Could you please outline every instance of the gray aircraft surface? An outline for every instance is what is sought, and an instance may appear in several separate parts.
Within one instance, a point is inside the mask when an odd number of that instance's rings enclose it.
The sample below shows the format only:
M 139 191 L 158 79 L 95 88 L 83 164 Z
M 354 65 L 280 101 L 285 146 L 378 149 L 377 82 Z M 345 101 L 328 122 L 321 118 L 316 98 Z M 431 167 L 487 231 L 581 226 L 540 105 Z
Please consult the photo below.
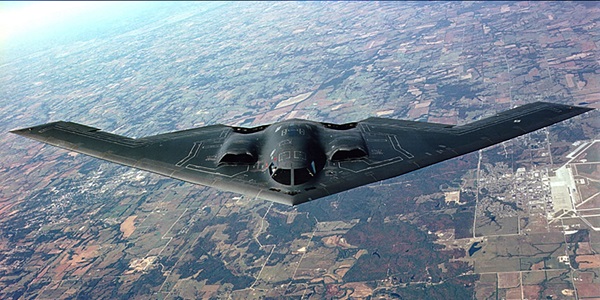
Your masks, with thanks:
M 10 132 L 55 146 L 85 154 L 98 158 L 192 183 L 208 186 L 289 205 L 296 205 L 374 182 L 394 177 L 531 132 L 586 112 L 592 108 L 537 102 L 518 107 L 478 121 L 459 126 L 372 117 L 361 121 L 344 124 L 335 124 L 293 119 L 251 128 L 214 125 L 135 139 L 100 131 L 99 129 L 71 122 L 59 121 Z

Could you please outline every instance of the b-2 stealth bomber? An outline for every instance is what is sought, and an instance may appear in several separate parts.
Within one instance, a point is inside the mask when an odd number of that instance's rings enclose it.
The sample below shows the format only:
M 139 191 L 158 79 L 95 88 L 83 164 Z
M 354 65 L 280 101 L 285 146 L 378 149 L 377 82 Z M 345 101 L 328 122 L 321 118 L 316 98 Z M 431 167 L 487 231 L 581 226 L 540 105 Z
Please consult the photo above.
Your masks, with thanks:
M 459 126 L 373 117 L 353 123 L 337 124 L 292 119 L 252 128 L 214 125 L 135 139 L 101 131 L 99 129 L 76 123 L 59 121 L 10 132 L 52 145 L 98 158 L 188 182 L 290 205 L 296 205 L 374 182 L 394 177 L 522 135 L 587 112 L 592 108 L 537 102 L 518 107 L 478 121 Z

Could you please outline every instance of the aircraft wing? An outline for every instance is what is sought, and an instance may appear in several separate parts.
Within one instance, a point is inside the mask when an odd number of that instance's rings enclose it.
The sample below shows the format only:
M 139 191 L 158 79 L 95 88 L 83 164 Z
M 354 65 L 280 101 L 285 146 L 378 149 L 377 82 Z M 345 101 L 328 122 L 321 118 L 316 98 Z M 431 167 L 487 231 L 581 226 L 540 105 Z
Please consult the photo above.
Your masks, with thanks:
M 93 127 L 71 122 L 58 121 L 28 128 L 11 131 L 16 134 L 58 147 L 92 156 L 101 159 L 192 183 L 213 187 L 250 196 L 263 198 L 288 205 L 292 204 L 289 198 L 269 190 L 268 183 L 261 180 L 264 169 L 260 162 L 250 165 L 218 165 L 214 162 L 226 138 L 233 131 L 233 127 L 222 125 L 214 125 L 135 139 L 105 132 Z M 256 138 L 261 138 L 259 133 Z
M 593 109 L 589 108 L 539 102 L 518 107 L 478 121 L 460 126 L 380 118 L 372 117 L 357 123 L 368 150 L 368 156 L 362 159 L 332 162 L 326 167 L 316 189 L 305 194 L 310 199 L 299 199 L 299 203 L 339 192 L 370 183 L 394 177 L 455 157 L 490 146 L 576 116 Z
M 353 139 L 365 147 L 368 155 L 354 159 L 328 159 L 323 169 L 309 182 L 301 186 L 294 186 L 286 190 L 274 183 L 267 174 L 268 157 L 258 157 L 256 161 L 242 164 L 221 163 L 224 148 L 241 149 L 245 144 L 264 145 L 266 126 L 251 128 L 242 128 L 223 125 L 214 125 L 135 139 L 100 131 L 99 129 L 75 123 L 60 121 L 10 132 L 55 146 L 89 155 L 94 157 L 181 180 L 243 194 L 251 198 L 260 198 L 289 205 L 295 205 L 374 182 L 398 176 L 423 167 L 492 145 L 564 120 L 592 109 L 588 108 L 538 102 L 512 109 L 476 122 L 460 126 L 377 118 L 369 118 L 359 122 L 341 125 L 342 131 L 331 129 L 332 124 L 310 123 L 321 127 L 318 139 L 325 152 L 338 147 L 352 152 L 352 143 L 338 142 L 342 136 Z M 241 144 L 233 144 L 239 136 L 245 136 Z M 242 153 L 234 151 L 226 155 Z

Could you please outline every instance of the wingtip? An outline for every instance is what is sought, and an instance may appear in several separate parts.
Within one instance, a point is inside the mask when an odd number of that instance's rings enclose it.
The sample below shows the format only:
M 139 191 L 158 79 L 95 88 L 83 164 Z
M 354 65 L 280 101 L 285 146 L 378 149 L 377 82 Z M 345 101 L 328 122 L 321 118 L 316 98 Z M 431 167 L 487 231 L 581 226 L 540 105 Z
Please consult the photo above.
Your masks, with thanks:
M 31 131 L 31 128 L 25 128 L 21 129 L 17 129 L 11 130 L 8 132 L 10 133 L 22 136 L 26 134 L 27 132 Z
M 595 110 L 595 108 L 584 106 L 569 106 L 570 109 L 576 111 L 580 113 L 584 113 L 590 111 Z
M 51 127 L 57 124 L 63 123 L 67 123 L 63 121 L 55 121 L 57 122 L 52 122 L 38 125 L 30 127 L 18 129 L 16 129 L 9 131 L 10 133 L 19 135 L 24 136 L 32 136 L 37 135 L 38 131 L 40 134 L 43 129 Z
M 560 104 L 556 103 L 544 102 L 537 102 L 542 105 L 546 105 L 571 114 L 574 113 L 577 115 L 580 114 L 593 110 L 595 110 L 595 108 L 590 107 L 586 106 L 576 105 Z

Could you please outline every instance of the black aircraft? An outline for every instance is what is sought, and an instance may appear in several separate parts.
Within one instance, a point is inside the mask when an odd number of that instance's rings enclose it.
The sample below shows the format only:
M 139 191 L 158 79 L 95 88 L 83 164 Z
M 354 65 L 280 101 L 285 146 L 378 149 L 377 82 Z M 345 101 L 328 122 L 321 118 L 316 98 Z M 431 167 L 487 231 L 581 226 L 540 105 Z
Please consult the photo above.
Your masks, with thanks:
M 459 126 L 372 117 L 355 123 L 335 124 L 293 119 L 251 128 L 214 125 L 135 139 L 100 131 L 99 129 L 75 123 L 60 121 L 10 132 L 55 146 L 89 155 L 94 157 L 185 181 L 290 205 L 295 205 L 378 181 L 394 177 L 522 135 L 592 110 L 588 108 L 540 102 L 536 102 L 518 107 L 472 123 Z

